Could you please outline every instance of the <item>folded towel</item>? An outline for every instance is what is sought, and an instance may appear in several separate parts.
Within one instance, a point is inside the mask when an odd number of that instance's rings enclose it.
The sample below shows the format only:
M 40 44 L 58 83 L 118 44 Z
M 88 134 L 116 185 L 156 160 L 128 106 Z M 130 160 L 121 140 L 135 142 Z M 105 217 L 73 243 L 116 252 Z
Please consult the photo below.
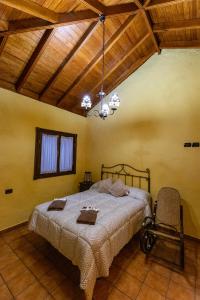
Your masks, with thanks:
M 97 216 L 97 213 L 99 212 L 91 210 L 89 212 L 89 210 L 87 211 L 81 211 L 81 213 L 78 218 L 77 220 L 77 224 L 78 223 L 84 224 L 95 225 L 96 220 Z
M 66 204 L 66 200 L 54 200 L 49 206 L 47 209 L 49 211 L 59 211 L 63 210 Z

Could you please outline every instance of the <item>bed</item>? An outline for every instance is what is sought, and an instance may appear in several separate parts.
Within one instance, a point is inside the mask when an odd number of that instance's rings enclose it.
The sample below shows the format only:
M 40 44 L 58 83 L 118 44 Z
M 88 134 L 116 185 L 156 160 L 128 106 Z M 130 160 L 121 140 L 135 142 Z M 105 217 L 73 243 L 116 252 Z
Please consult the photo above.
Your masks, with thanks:
M 47 240 L 60 252 L 70 260 L 80 269 L 80 286 L 84 291 L 87 300 L 91 300 L 95 283 L 97 278 L 109 276 L 109 269 L 114 258 L 119 252 L 140 229 L 144 217 L 151 215 L 150 178 L 150 169 L 140 170 L 125 164 L 119 164 L 111 167 L 106 167 L 102 164 L 101 173 L 101 179 L 109 178 L 116 179 L 118 178 L 123 179 L 124 183 L 129 187 L 130 193 L 126 196 L 117 198 L 108 193 L 99 193 L 94 186 L 87 191 L 64 197 L 61 199 L 67 199 L 67 203 L 63 211 L 46 211 L 51 201 L 37 206 L 33 212 L 29 224 L 29 229 L 44 237 Z M 77 224 L 76 221 L 79 215 L 81 208 L 89 205 L 96 206 L 99 210 L 97 220 L 95 225 Z

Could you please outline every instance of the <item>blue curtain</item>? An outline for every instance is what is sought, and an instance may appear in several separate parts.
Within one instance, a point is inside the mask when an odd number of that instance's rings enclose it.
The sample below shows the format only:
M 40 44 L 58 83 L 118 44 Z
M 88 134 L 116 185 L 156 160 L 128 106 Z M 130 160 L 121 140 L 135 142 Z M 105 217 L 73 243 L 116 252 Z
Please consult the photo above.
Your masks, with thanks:
M 43 174 L 53 173 L 57 172 L 57 144 L 58 136 L 43 134 L 42 133 L 42 138 L 41 157 L 41 169 L 40 173 Z
M 60 170 L 61 172 L 66 171 L 72 171 L 73 165 L 73 137 L 66 137 L 62 136 L 61 138 L 60 151 Z

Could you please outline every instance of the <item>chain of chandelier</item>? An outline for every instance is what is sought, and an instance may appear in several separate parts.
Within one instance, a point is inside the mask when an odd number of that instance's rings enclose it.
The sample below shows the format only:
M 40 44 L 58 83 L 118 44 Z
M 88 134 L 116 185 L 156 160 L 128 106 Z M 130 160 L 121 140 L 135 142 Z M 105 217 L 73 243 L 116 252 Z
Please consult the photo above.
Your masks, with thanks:
M 85 110 L 86 116 L 94 116 L 99 117 L 104 120 L 109 116 L 114 114 L 120 104 L 120 100 L 118 95 L 117 94 L 117 93 L 112 94 L 110 98 L 108 104 L 105 100 L 106 94 L 104 90 L 104 86 L 105 68 L 105 16 L 100 14 L 99 19 L 102 25 L 102 33 L 103 37 L 102 50 L 102 79 L 101 88 L 97 96 L 99 98 L 100 102 L 100 108 L 98 111 L 97 109 L 90 111 L 92 107 L 92 101 L 90 96 L 86 95 L 82 98 L 81 107 Z

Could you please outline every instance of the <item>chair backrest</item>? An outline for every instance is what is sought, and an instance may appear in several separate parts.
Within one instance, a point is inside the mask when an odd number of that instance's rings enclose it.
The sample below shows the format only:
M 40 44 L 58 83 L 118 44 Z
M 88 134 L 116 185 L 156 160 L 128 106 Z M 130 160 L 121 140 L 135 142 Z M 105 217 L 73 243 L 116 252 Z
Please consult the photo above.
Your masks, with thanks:
M 177 228 L 180 224 L 180 212 L 181 198 L 179 193 L 176 189 L 169 187 L 164 187 L 159 190 L 157 197 L 157 203 L 156 216 L 155 220 L 157 224 L 160 223 L 165 224 L 176 227 Z

